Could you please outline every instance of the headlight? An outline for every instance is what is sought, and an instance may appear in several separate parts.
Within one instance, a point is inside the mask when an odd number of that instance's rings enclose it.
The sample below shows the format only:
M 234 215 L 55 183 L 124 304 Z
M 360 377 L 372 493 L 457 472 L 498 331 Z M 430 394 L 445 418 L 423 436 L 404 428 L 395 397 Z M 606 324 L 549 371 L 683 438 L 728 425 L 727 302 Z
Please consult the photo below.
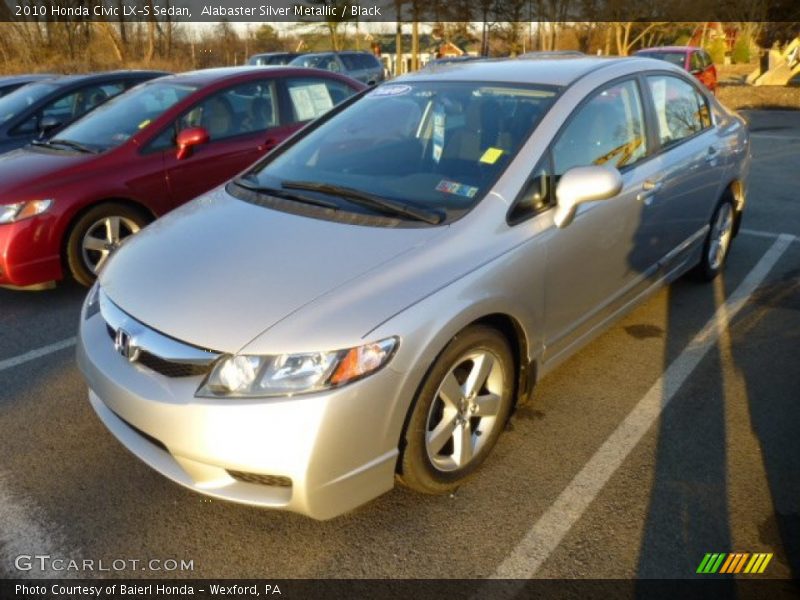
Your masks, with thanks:
M 84 303 L 84 319 L 88 319 L 99 312 L 100 308 L 99 297 L 99 289 L 100 291 L 99 283 L 96 281 L 89 291 Z
M 51 199 L 44 199 L 25 202 L 21 202 L 5 205 L 0 205 L 0 224 L 12 223 L 41 214 L 50 208 L 52 201 Z
M 229 355 L 220 358 L 215 364 L 212 371 L 198 390 L 196 396 L 216 398 L 220 397 L 251 398 L 307 393 L 337 387 L 352 382 L 378 370 L 388 362 L 397 347 L 398 339 L 393 337 L 354 348 L 336 351 L 289 354 L 274 356 Z

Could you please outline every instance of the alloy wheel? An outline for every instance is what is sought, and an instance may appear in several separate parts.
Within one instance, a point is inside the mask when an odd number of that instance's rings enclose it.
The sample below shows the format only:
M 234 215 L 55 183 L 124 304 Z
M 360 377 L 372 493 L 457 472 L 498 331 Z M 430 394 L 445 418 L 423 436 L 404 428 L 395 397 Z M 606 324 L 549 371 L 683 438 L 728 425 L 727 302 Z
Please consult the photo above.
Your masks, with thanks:
M 708 252 L 708 263 L 711 269 L 715 270 L 719 269 L 725 259 L 731 240 L 733 229 L 733 211 L 730 203 L 726 202 L 721 204 L 715 220 L 712 227 Z
M 113 252 L 117 250 L 123 241 L 140 230 L 140 226 L 134 220 L 120 216 L 109 216 L 101 219 L 92 224 L 85 233 L 81 245 L 82 256 L 84 264 L 92 273 L 97 274 Z
M 439 471 L 449 472 L 465 468 L 479 452 L 499 423 L 498 415 L 501 409 L 503 391 L 506 384 L 501 360 L 490 351 L 481 349 L 473 351 L 459 359 L 443 379 L 431 404 L 426 421 L 425 446 L 430 463 Z

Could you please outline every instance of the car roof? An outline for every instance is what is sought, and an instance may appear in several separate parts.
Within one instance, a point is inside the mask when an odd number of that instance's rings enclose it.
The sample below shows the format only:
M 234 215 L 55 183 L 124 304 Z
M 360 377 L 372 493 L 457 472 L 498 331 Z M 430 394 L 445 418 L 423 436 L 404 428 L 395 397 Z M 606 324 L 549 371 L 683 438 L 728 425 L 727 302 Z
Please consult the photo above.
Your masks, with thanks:
M 644 68 L 663 68 L 655 59 L 624 57 L 581 57 L 565 58 L 557 60 L 539 60 L 493 59 L 470 61 L 452 62 L 431 65 L 428 69 L 399 77 L 393 81 L 429 80 L 433 74 L 437 80 L 458 81 L 471 81 L 503 83 L 531 83 L 564 87 L 592 71 L 620 64 L 639 64 Z
M 171 74 L 164 71 L 142 70 L 117 70 L 115 71 L 97 72 L 81 74 L 65 75 L 57 75 L 39 80 L 43 82 L 52 83 L 61 86 L 77 83 L 89 83 L 95 80 L 101 80 L 118 77 L 123 79 L 128 77 L 133 78 L 137 76 L 143 76 L 160 77 Z
M 169 80 L 203 86 L 227 80 L 235 80 L 240 78 L 245 80 L 255 75 L 263 75 L 267 70 L 271 73 L 290 75 L 301 73 L 308 74 L 308 69 L 290 65 L 248 65 L 244 66 L 211 68 L 185 72 L 172 75 Z M 332 74 L 327 71 L 323 71 L 327 76 Z
M 644 48 L 639 50 L 635 53 L 641 53 L 645 52 L 656 53 L 662 52 L 666 53 L 668 52 L 673 53 L 677 52 L 684 53 L 697 50 L 701 50 L 701 48 L 694 46 L 663 46 L 659 47 Z
M 0 85 L 9 85 L 17 83 L 21 83 L 37 81 L 57 77 L 57 75 L 51 74 L 22 74 L 16 75 L 0 76 Z

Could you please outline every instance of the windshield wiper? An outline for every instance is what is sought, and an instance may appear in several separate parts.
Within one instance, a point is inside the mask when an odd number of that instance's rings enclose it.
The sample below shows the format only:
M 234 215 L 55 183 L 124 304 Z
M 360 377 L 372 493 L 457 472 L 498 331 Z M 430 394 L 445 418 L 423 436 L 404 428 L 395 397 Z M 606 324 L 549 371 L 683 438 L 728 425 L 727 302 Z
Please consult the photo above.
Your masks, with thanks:
M 245 189 L 258 193 L 269 195 L 279 198 L 317 206 L 334 210 L 338 210 L 339 206 L 335 202 L 312 198 L 303 195 L 297 194 L 278 188 L 273 188 L 252 183 L 243 178 L 234 180 L 234 184 Z
M 39 146 L 64 146 L 78 151 L 83 153 L 96 154 L 99 152 L 77 142 L 69 140 L 55 138 L 53 139 L 43 141 L 41 140 L 33 140 L 32 144 Z
M 440 223 L 444 218 L 442 214 L 436 211 L 412 205 L 405 204 L 389 199 L 374 195 L 347 187 L 330 184 L 304 181 L 283 181 L 282 186 L 287 189 L 308 190 L 343 197 L 350 201 L 384 212 L 402 216 L 436 225 Z

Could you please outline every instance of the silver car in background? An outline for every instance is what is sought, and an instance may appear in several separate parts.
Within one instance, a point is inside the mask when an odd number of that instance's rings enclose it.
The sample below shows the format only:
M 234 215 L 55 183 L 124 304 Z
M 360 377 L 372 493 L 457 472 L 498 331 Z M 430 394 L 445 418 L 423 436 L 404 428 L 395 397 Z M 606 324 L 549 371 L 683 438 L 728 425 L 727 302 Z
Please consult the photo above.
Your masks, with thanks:
M 554 61 L 482 61 L 439 67 L 378 86 L 328 113 L 235 180 L 199 198 L 145 228 L 110 260 L 83 306 L 78 353 L 93 408 L 110 431 L 135 455 L 174 481 L 202 493 L 232 501 L 296 511 L 321 520 L 337 516 L 391 489 L 396 480 L 423 493 L 447 493 L 465 481 L 486 458 L 516 406 L 530 398 L 535 383 L 653 290 L 689 271 L 707 281 L 720 273 L 743 214 L 749 150 L 747 126 L 681 70 L 656 60 L 579 58 Z

